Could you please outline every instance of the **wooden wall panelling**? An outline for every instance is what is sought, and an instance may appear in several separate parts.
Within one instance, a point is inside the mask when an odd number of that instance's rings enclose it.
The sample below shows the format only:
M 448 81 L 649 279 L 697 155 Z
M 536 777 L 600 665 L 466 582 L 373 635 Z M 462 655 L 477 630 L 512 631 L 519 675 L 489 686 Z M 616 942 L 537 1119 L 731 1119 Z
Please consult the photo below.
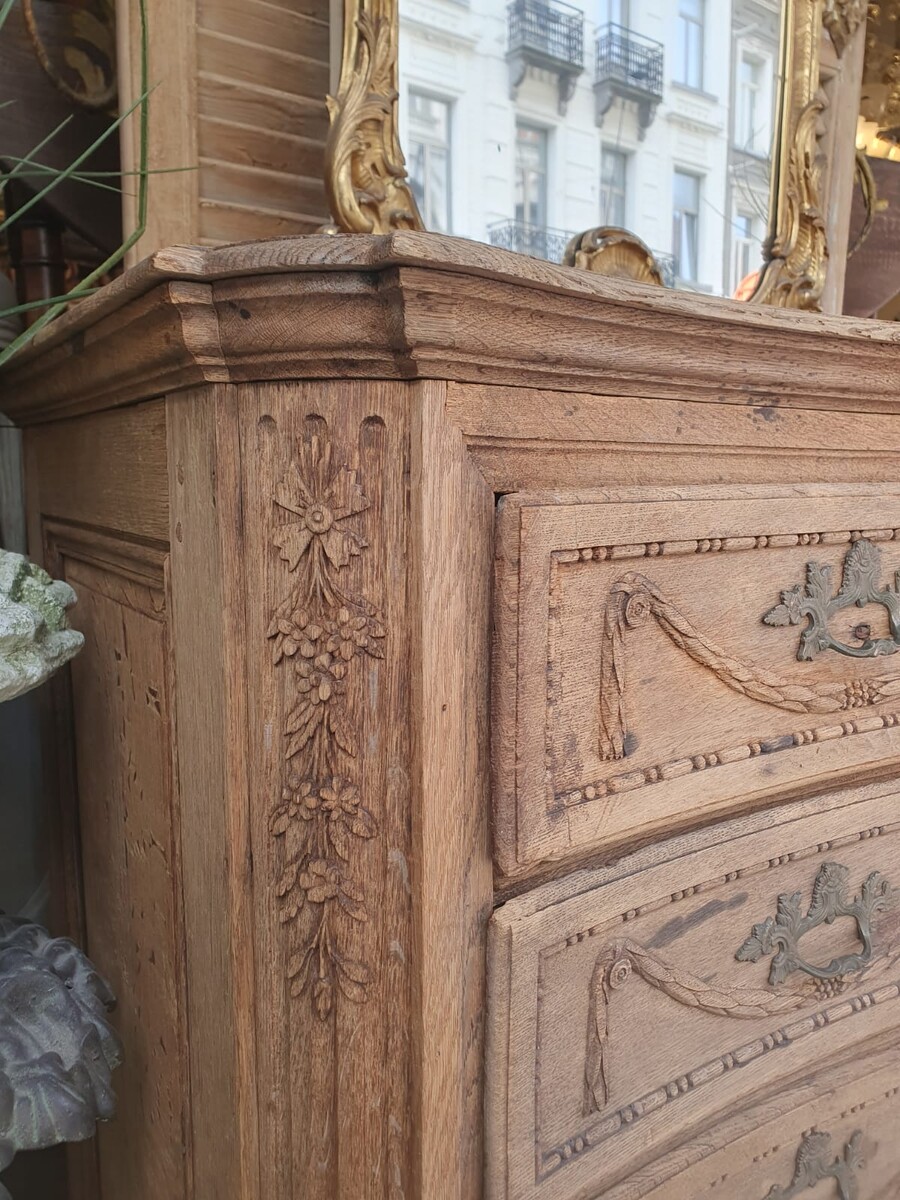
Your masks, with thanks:
M 312 232 L 328 220 L 323 181 L 330 61 L 328 0 L 315 0 L 298 8 L 278 0 L 192 0 L 188 3 L 155 0 L 148 4 L 150 100 L 150 169 L 148 229 L 130 256 L 131 263 L 164 246 L 268 237 Z M 139 96 L 140 42 L 136 0 L 118 0 L 117 13 L 122 105 L 128 106 Z M 135 116 L 122 129 L 123 170 L 135 171 L 138 159 L 138 124 Z M 126 188 L 124 215 L 126 233 L 135 228 L 137 187 Z
M 149 180 L 147 229 L 129 253 L 127 263 L 131 266 L 162 246 L 195 242 L 198 233 L 197 110 L 197 0 L 146 0 L 148 35 L 149 132 L 148 167 L 154 173 Z M 116 0 L 116 17 L 120 111 L 127 111 L 141 96 L 141 30 L 137 0 Z M 140 108 L 120 128 L 121 159 L 123 175 L 123 231 L 126 238 L 136 229 L 138 194 L 135 174 L 140 164 Z
M 25 435 L 30 457 L 28 475 L 38 482 L 40 515 L 113 530 L 164 543 L 168 540 L 168 491 L 165 436 L 165 411 L 163 402 L 155 402 L 29 430 Z
M 484 785 L 484 731 L 477 723 L 486 706 L 486 595 L 466 582 L 487 575 L 484 556 L 493 502 L 465 464 L 461 442 L 442 423 L 439 388 L 348 384 L 248 385 L 240 389 L 243 520 L 242 566 L 248 636 L 247 671 L 248 750 L 254 787 L 252 827 L 260 1112 L 260 1194 L 286 1199 L 301 1189 L 311 1200 L 379 1198 L 401 1194 L 467 1198 L 478 1185 L 480 1107 L 477 1069 L 480 1056 L 483 939 L 491 896 L 485 804 L 471 804 Z M 332 827 L 325 819 L 338 794 L 345 808 Z M 426 492 L 446 499 L 443 513 L 425 502 Z M 360 641 L 350 643 L 348 617 Z
M 97 1133 L 99 1197 L 189 1196 L 189 1081 L 184 1013 L 183 939 L 177 805 L 170 728 L 171 685 L 162 552 L 122 539 L 123 555 L 116 564 L 115 538 L 99 536 L 96 554 L 89 535 L 77 529 L 71 542 L 64 526 L 47 531 L 49 555 L 80 597 L 71 622 L 85 634 L 85 648 L 71 667 L 80 848 L 86 868 L 81 877 L 86 948 L 118 998 L 115 1021 L 123 1040 L 127 1064 L 116 1076 L 117 1120 Z M 155 574 L 154 584 L 137 581 Z

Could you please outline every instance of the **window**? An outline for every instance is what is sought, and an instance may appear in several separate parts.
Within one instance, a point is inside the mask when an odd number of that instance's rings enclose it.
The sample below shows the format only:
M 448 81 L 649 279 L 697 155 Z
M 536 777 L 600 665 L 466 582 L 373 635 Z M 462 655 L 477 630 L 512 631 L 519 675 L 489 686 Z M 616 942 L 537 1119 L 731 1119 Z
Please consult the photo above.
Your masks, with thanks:
M 678 12 L 675 51 L 675 81 L 693 88 L 700 89 L 703 84 L 703 60 L 704 38 L 703 25 L 705 0 L 678 0 Z
M 742 55 L 738 65 L 738 88 L 735 138 L 737 146 L 753 153 L 764 154 L 768 149 L 768 142 L 762 92 L 763 64 L 759 61 Z
M 547 226 L 547 152 L 548 136 L 547 131 L 524 124 L 516 124 L 516 221 L 521 224 L 543 227 Z
M 674 175 L 673 202 L 673 252 L 676 276 L 684 281 L 696 282 L 698 278 L 698 246 L 699 222 L 700 181 L 698 177 L 677 170 Z
M 627 192 L 627 154 L 617 150 L 605 147 L 602 151 L 601 168 L 601 201 L 600 224 L 624 228 L 627 224 L 626 214 Z
M 611 24 L 617 25 L 625 29 L 629 28 L 629 0 L 601 0 L 600 7 L 600 23 L 601 27 Z
M 411 89 L 409 96 L 409 124 L 408 155 L 410 184 L 427 229 L 437 232 L 450 233 L 450 104 Z
M 760 254 L 761 246 L 756 234 L 754 216 L 743 213 L 736 213 L 732 223 L 732 257 L 731 290 L 732 294 L 736 293 L 739 286 L 760 264 L 761 258 Z

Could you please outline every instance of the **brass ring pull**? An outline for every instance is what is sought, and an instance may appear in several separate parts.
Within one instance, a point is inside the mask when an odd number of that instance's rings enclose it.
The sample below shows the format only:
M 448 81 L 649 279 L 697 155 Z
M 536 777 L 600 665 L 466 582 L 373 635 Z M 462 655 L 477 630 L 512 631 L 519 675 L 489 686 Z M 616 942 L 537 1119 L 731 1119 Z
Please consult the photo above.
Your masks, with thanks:
M 800 971 L 819 981 L 836 980 L 860 970 L 871 961 L 873 953 L 872 918 L 887 907 L 892 897 L 891 884 L 877 872 L 872 872 L 865 881 L 859 895 L 852 900 L 847 899 L 848 867 L 835 863 L 825 863 L 820 867 L 812 889 L 812 897 L 806 916 L 800 914 L 801 893 L 781 894 L 777 899 L 777 914 L 753 926 L 751 934 L 735 953 L 739 961 L 756 962 L 765 955 L 774 954 L 769 973 L 769 983 L 776 987 L 795 972 Z M 799 944 L 804 935 L 823 924 L 830 924 L 843 915 L 855 920 L 862 951 L 835 958 L 825 966 L 812 965 L 802 957 Z

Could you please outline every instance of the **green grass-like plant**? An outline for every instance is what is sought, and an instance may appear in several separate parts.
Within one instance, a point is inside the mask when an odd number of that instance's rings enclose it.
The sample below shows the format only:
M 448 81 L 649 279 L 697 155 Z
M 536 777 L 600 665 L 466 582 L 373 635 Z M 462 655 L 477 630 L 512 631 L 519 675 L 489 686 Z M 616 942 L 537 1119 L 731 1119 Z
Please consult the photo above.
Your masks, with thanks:
M 14 178 L 28 178 L 37 182 L 34 193 L 27 202 L 0 221 L 0 235 L 67 179 L 90 186 L 119 189 L 103 179 L 109 173 L 81 170 L 83 165 L 100 145 L 117 132 L 121 126 L 135 111 L 139 111 L 140 130 L 138 171 L 134 172 L 138 186 L 137 224 L 134 230 L 111 255 L 66 294 L 0 310 L 0 318 L 18 315 L 34 308 L 47 308 L 37 321 L 0 351 L 0 367 L 73 301 L 95 293 L 97 281 L 119 264 L 146 230 L 148 192 L 149 89 L 148 80 L 148 37 L 146 0 L 137 0 L 140 18 L 141 42 L 141 88 L 139 98 L 113 121 L 96 140 L 64 169 L 56 170 L 40 163 L 38 155 L 68 124 L 72 118 L 68 117 L 42 139 L 25 157 L 14 160 L 12 167 L 0 180 L 0 195 Z M 0 33 L 14 5 L 17 0 L 0 0 Z

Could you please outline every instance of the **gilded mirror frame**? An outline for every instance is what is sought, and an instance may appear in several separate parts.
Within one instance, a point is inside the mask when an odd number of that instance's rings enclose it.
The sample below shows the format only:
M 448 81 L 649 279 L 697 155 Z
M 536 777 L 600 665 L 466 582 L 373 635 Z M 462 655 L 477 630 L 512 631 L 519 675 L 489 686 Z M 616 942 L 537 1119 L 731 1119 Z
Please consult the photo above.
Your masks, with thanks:
M 835 114 L 822 83 L 821 56 L 823 37 L 826 33 L 839 60 L 847 53 L 867 15 L 868 0 L 784 0 L 779 77 L 783 82 L 778 103 L 776 143 L 772 157 L 770 224 L 758 286 L 748 302 L 819 311 L 825 289 L 829 258 L 824 135 Z M 330 127 L 325 156 L 325 181 L 335 232 L 384 234 L 399 229 L 425 229 L 408 180 L 398 129 L 398 33 L 400 0 L 344 0 L 340 74 L 336 95 L 327 99 Z

